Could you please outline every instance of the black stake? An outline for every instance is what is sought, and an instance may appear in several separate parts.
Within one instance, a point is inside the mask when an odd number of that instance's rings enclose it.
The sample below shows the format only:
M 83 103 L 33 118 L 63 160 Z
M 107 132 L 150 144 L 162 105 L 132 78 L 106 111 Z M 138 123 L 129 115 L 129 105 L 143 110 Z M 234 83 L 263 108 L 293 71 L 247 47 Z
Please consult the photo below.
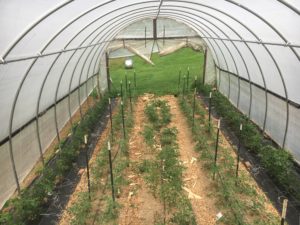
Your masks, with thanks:
M 123 135 L 124 140 L 126 138 L 125 125 L 124 110 L 123 100 L 122 102 L 121 100 L 121 105 L 122 117 L 122 121 Z
M 163 26 L 163 45 L 165 45 L 165 26 Z
M 194 128 L 195 114 L 195 108 L 196 94 L 196 88 L 195 88 L 193 100 L 193 128 Z
M 108 142 L 108 150 L 109 160 L 110 174 L 111 182 L 112 196 L 113 202 L 115 202 L 115 198 L 114 187 L 113 170 L 112 165 L 111 148 L 109 140 Z
M 236 174 L 236 180 L 237 178 L 238 180 L 239 165 L 240 160 L 240 156 L 241 140 L 241 134 L 243 125 L 241 123 L 240 126 L 240 131 L 239 135 L 238 139 L 239 137 L 238 144 L 237 155 L 237 159 Z M 237 180 L 236 181 L 236 186 L 237 184 Z
M 211 126 L 211 106 L 212 92 L 210 92 L 209 97 L 209 129 Z
M 186 77 L 184 75 L 183 80 L 183 97 L 184 99 L 185 91 L 185 81 Z
M 188 66 L 187 77 L 187 92 L 189 92 L 189 68 Z
M 111 139 L 113 142 L 113 129 L 112 114 L 112 109 L 111 100 L 109 97 L 109 108 L 110 118 L 111 132 Z
M 220 118 L 218 121 L 217 134 L 217 136 L 215 148 L 215 153 L 214 164 L 213 179 L 213 180 L 215 179 L 215 175 L 217 168 L 217 158 L 218 150 L 219 140 L 220 124 Z
M 89 166 L 89 162 L 88 151 L 88 147 L 86 146 L 85 153 L 86 164 L 87 174 L 88 184 L 89 200 L 91 200 L 90 189 L 90 181 Z M 85 146 L 86 144 L 87 145 L 88 135 L 84 135 L 84 140 Z
M 127 72 L 125 74 L 125 81 L 126 87 L 125 85 L 126 89 L 126 95 L 128 90 L 128 85 Z
M 163 180 L 165 168 L 164 163 L 165 160 L 161 160 L 161 166 L 162 170 L 161 177 L 161 186 L 164 186 L 164 178 Z M 164 219 L 164 225 L 166 222 L 166 204 L 165 195 L 163 195 L 163 210 L 164 216 L 163 221 Z
M 123 101 L 123 84 L 121 79 L 120 84 L 120 89 L 121 101 Z
M 131 89 L 131 83 L 130 80 L 128 84 L 129 86 L 129 91 L 130 105 L 130 109 L 132 113 L 132 102 Z
M 134 69 L 134 86 L 136 89 L 136 71 Z
M 180 67 L 178 78 L 178 96 L 180 93 L 180 89 L 181 75 L 181 69 Z
M 145 49 L 146 47 L 146 41 L 147 33 L 147 29 L 145 25 L 145 39 L 144 37 L 145 41 Z
M 288 199 L 284 199 L 283 202 L 282 212 L 281 219 L 281 225 L 284 225 L 286 216 L 287 209 Z

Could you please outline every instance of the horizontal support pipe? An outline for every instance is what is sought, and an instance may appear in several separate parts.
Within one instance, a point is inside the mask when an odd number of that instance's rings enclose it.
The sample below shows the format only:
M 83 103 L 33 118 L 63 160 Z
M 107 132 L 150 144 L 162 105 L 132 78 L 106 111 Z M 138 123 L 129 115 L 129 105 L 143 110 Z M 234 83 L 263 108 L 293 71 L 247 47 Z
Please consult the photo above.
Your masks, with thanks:
M 234 76 L 255 86 L 263 90 L 265 90 L 265 88 L 260 85 L 248 80 L 247 79 L 237 75 L 237 74 L 231 72 L 223 69 L 221 68 L 217 65 L 216 64 L 216 68 L 223 72 L 227 73 Z M 267 93 L 268 93 L 284 101 L 286 101 L 286 98 L 268 89 L 266 89 Z M 300 104 L 295 102 L 291 100 L 288 100 L 288 103 L 296 108 L 300 109 Z
M 33 59 L 41 57 L 49 56 L 61 53 L 78 50 L 83 49 L 103 44 L 108 42 L 112 42 L 116 40 L 120 41 L 125 40 L 144 40 L 144 36 L 143 38 L 123 38 L 125 39 L 119 38 L 108 41 L 104 41 L 97 43 L 92 44 L 78 47 L 76 48 L 64 49 L 57 51 L 50 52 L 41 54 L 42 53 L 38 53 L 35 55 L 21 57 L 8 59 L 4 60 L 5 59 L 0 58 L 0 64 L 4 64 L 21 61 Z M 185 38 L 188 36 L 177 36 L 175 37 L 165 37 L 165 39 L 176 39 Z M 197 35 L 193 35 L 195 36 L 189 36 L 187 37 L 200 37 Z M 163 39 L 163 37 L 157 37 L 157 39 Z M 147 39 L 151 40 L 154 38 L 148 38 Z
M 19 128 L 15 130 L 12 134 L 12 138 L 18 134 L 23 130 L 29 125 L 36 120 L 36 116 L 35 116 Z M 98 75 L 98 73 L 95 74 L 89 77 L 89 79 L 82 83 L 82 84 L 71 91 L 71 94 L 78 90 L 80 88 L 89 81 L 89 80 Z M 52 104 L 44 110 L 38 114 L 38 118 L 44 115 L 47 111 L 53 107 L 55 103 Z M 0 146 L 2 146 L 4 144 L 9 140 L 9 136 L 6 137 L 0 141 Z M 68 94 L 65 95 L 56 102 L 59 103 L 68 97 Z
M 135 38 L 116 38 L 113 40 L 100 42 L 98 43 L 87 45 L 75 48 L 65 49 L 59 50 L 61 51 L 55 51 L 42 54 L 38 53 L 36 55 L 20 57 L 18 58 L 13 58 L 5 60 L 1 58 L 0 59 L 0 64 L 4 64 L 21 61 L 33 59 L 41 57 L 49 56 L 61 53 L 78 50 L 87 48 L 103 44 L 103 43 L 117 41 L 125 41 L 136 40 L 136 41 L 140 40 L 144 40 L 144 37 L 140 37 Z M 201 36 L 195 35 L 191 35 L 189 36 L 184 36 L 162 37 L 157 37 L 158 40 L 168 39 L 172 40 L 173 39 L 179 39 L 188 37 L 190 38 L 194 38 L 211 39 L 216 40 L 229 41 L 247 43 L 270 45 L 288 47 L 300 48 L 300 44 L 284 43 L 275 42 L 261 41 L 252 40 L 236 39 L 221 38 L 217 37 Z M 152 38 L 146 38 L 149 40 L 155 40 Z
M 253 40 L 236 39 L 221 38 L 215 37 L 211 37 L 201 36 L 201 38 L 210 39 L 230 41 L 238 42 L 249 43 L 261 44 L 270 45 L 282 46 L 287 47 L 291 47 L 300 48 L 300 44 L 294 44 L 287 42 L 288 43 L 271 42 L 265 41 L 259 40 L 261 41 Z

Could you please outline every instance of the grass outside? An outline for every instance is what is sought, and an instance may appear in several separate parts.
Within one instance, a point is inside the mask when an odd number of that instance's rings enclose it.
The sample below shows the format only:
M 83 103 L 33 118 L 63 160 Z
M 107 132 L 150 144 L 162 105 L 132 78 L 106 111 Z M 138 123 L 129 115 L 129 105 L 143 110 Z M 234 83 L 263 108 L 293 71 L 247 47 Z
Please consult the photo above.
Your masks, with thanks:
M 178 93 L 178 88 L 179 72 L 181 68 L 181 84 L 186 74 L 189 66 L 189 84 L 192 84 L 196 76 L 198 80 L 202 80 L 203 64 L 203 59 L 204 57 L 203 52 L 196 52 L 189 48 L 185 48 L 176 52 L 176 53 L 161 57 L 156 53 L 152 55 L 152 60 L 155 64 L 154 66 L 147 63 L 138 56 L 133 57 L 134 69 L 124 69 L 124 58 L 110 59 L 110 75 L 113 82 L 112 90 L 119 92 L 120 88 L 120 82 L 122 79 L 124 90 L 125 90 L 126 79 L 125 75 L 127 72 L 127 81 L 130 81 L 133 88 L 134 82 L 134 70 L 136 73 L 136 81 L 137 85 L 136 90 L 136 94 L 153 93 L 157 95 L 176 94 Z

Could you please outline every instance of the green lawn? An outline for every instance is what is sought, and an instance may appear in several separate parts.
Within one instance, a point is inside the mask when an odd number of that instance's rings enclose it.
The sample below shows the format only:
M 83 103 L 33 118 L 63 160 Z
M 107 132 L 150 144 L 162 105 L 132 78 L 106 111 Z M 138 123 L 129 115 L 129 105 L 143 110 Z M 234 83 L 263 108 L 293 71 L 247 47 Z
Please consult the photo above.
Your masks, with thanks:
M 180 87 L 182 87 L 183 76 L 188 74 L 187 73 L 188 66 L 190 70 L 189 75 L 189 84 L 193 83 L 195 76 L 202 81 L 203 63 L 204 56 L 202 52 L 196 52 L 188 48 L 184 48 L 172 54 L 161 57 L 157 54 L 152 54 L 152 60 L 155 65 L 153 66 L 147 63 L 137 56 L 133 57 L 134 69 L 125 69 L 124 66 L 124 58 L 110 59 L 110 73 L 113 83 L 112 90 L 120 92 L 120 82 L 122 79 L 125 87 L 125 73 L 127 73 L 128 80 L 133 84 L 133 78 L 134 70 L 136 71 L 136 84 L 137 82 L 136 94 L 153 93 L 157 95 L 174 94 L 178 93 L 178 80 L 180 68 L 181 68 L 181 83 Z

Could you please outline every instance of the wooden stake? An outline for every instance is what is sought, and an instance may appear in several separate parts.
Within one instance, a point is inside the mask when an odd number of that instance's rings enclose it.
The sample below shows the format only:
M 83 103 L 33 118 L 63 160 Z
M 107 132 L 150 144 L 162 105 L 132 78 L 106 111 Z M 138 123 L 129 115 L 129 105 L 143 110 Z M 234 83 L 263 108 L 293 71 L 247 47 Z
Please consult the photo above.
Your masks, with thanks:
M 284 199 L 283 202 L 282 212 L 281 219 L 281 225 L 284 225 L 286 217 L 287 209 L 288 199 Z

